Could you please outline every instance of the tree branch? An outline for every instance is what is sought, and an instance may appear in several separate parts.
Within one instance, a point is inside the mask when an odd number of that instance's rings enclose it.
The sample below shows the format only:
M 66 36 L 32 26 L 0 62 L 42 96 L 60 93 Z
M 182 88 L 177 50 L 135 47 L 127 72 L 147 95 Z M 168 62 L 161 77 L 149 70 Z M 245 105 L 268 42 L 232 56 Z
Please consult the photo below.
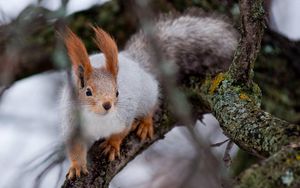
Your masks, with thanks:
M 225 134 L 238 145 L 242 148 L 255 155 L 266 157 L 271 156 L 259 168 L 253 167 L 244 173 L 241 178 L 240 184 L 235 187 L 273 187 L 272 185 L 278 185 L 274 187 L 283 187 L 285 185 L 293 187 L 299 187 L 299 179 L 294 180 L 290 178 L 291 174 L 295 178 L 299 178 L 299 174 L 300 166 L 296 163 L 299 152 L 299 146 L 300 126 L 286 122 L 260 109 L 260 103 L 261 93 L 259 87 L 252 82 L 252 74 L 254 63 L 258 53 L 263 33 L 263 28 L 262 1 L 240 0 L 241 18 L 242 38 L 236 52 L 234 60 L 228 72 L 224 74 L 220 73 L 208 84 L 202 86 L 202 91 L 209 101 L 213 112 Z M 291 161 L 286 163 L 281 161 Z
M 260 188 L 270 188 L 277 187 L 275 188 L 285 187 L 296 188 L 300 187 L 300 176 L 299 172 L 300 166 L 300 144 L 291 144 L 285 147 L 284 147 L 278 152 L 267 159 L 260 164 L 253 165 L 252 167 L 243 172 L 241 176 L 237 179 L 237 183 L 236 188 L 247 188 L 251 187 Z
M 121 150 L 121 154 L 119 158 L 112 162 L 111 162 L 102 154 L 99 146 L 101 141 L 94 143 L 88 153 L 89 162 L 88 164 L 89 174 L 73 181 L 66 180 L 62 187 L 66 188 L 70 187 L 74 188 L 92 187 L 108 187 L 110 182 L 115 175 L 126 166 L 127 163 L 132 160 L 140 153 L 149 147 L 153 143 L 159 139 L 163 138 L 165 134 L 173 128 L 175 121 L 171 119 L 169 114 L 170 113 L 162 109 L 166 109 L 163 104 L 154 119 L 154 127 L 155 133 L 153 139 L 149 141 L 141 142 L 134 134 L 130 134 L 125 140 L 122 145 Z
M 268 179 L 269 176 L 275 177 L 271 181 L 281 181 L 285 174 L 290 174 L 289 168 L 294 167 L 291 171 L 293 175 L 299 173 L 299 166 L 293 164 L 299 159 L 298 147 L 283 147 L 290 143 L 296 142 L 300 132 L 299 125 L 295 125 L 279 119 L 260 109 L 260 90 L 256 85 L 251 83 L 252 77 L 252 70 L 260 45 L 263 27 L 263 11 L 260 6 L 261 1 L 241 1 L 241 12 L 247 11 L 242 14 L 242 30 L 243 30 L 241 42 L 232 66 L 228 73 L 218 75 L 214 80 L 201 86 L 200 82 L 195 83 L 193 78 L 185 82 L 184 89 L 191 98 L 198 115 L 205 111 L 212 109 L 215 115 L 220 122 L 225 134 L 241 147 L 257 155 L 267 157 L 273 155 L 269 159 L 258 168 L 254 167 L 250 172 L 240 178 L 242 185 L 257 185 L 258 181 L 248 183 L 257 174 L 262 174 L 261 178 Z M 166 104 L 164 104 L 155 118 L 155 128 L 156 132 L 154 140 L 142 143 L 137 140 L 134 135 L 130 135 L 122 147 L 122 151 L 121 158 L 111 163 L 108 162 L 100 153 L 98 146 L 99 143 L 95 143 L 89 152 L 91 173 L 86 177 L 81 178 L 75 182 L 65 182 L 64 187 L 83 187 L 89 184 L 96 186 L 100 185 L 107 186 L 115 174 L 121 170 L 126 164 L 155 141 L 159 139 L 174 126 L 175 120 L 166 109 Z M 37 58 L 21 58 L 23 63 L 17 63 L 12 66 L 6 65 L 13 61 L 5 56 L 1 52 L 1 60 L 5 60 L 0 65 L 0 76 L 4 75 L 5 72 L 19 70 L 9 81 L 10 84 L 21 78 L 37 73 L 41 71 L 53 69 L 51 52 L 54 47 L 54 34 L 52 24 L 36 20 L 40 25 L 38 35 L 46 38 L 42 46 L 40 41 L 30 40 L 34 46 L 39 46 L 36 48 L 31 48 L 31 46 L 26 46 L 27 51 L 15 51 L 8 48 L 0 51 L 11 55 L 11 59 L 23 54 L 31 56 L 31 49 L 40 49 L 42 55 Z M 7 40 L 15 37 L 14 33 L 8 36 L 9 31 L 13 29 L 17 31 L 13 25 L 1 26 L 0 32 L 3 34 L 0 40 L 1 47 L 7 46 L 12 42 Z M 267 164 L 275 164 L 284 170 L 279 172 L 280 175 L 275 176 L 274 166 Z M 22 67 L 31 64 L 32 69 L 23 69 Z M 136 29 L 133 29 L 129 32 L 123 32 L 128 36 Z M 26 36 L 35 36 L 37 32 L 33 32 Z M 78 23 L 80 19 L 74 20 L 70 23 Z M 104 26 L 99 20 L 94 23 Z M 291 164 L 288 162 L 291 157 L 293 160 Z M 113 34 L 118 38 L 121 34 Z M 6 82 L 1 79 L 1 85 Z M 4 27 L 6 32 L 1 32 Z M 293 186 L 299 185 L 298 181 Z M 122 16 L 114 16 L 118 19 Z M 295 180 L 299 176 L 293 176 Z M 273 37 L 270 33 L 267 36 Z M 111 28 L 106 30 L 111 32 Z M 203 76 L 207 74 L 203 71 Z M 40 68 L 41 63 L 44 67 Z M 279 161 L 287 161 L 282 163 Z M 265 167 L 266 171 L 262 171 Z M 281 172 L 285 172 L 282 176 Z M 126 20 L 123 23 L 127 24 Z M 203 107 L 203 112 L 200 108 Z
M 262 0 L 255 1 L 247 0 L 249 1 L 240 0 L 240 13 L 241 25 L 240 23 L 241 33 L 242 37 L 237 50 L 232 64 L 230 67 L 229 74 L 236 83 L 242 83 L 247 85 L 251 84 L 253 76 L 253 69 L 255 60 L 260 49 L 260 46 L 263 35 L 264 27 L 265 23 L 264 22 L 264 10 L 262 6 Z

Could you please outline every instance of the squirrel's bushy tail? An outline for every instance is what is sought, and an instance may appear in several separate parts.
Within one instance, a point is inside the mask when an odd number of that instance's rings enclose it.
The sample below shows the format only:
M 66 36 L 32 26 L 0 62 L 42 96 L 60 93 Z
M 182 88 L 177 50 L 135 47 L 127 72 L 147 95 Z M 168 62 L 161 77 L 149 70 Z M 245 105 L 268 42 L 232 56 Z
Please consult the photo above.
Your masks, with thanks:
M 155 22 L 154 29 L 155 37 L 164 56 L 173 61 L 180 66 L 180 70 L 188 74 L 196 74 L 206 72 L 210 74 L 214 74 L 228 68 L 233 57 L 233 55 L 238 43 L 238 34 L 231 23 L 221 16 L 205 13 L 199 9 L 191 9 L 180 15 L 163 15 Z M 152 69 L 151 59 L 154 54 L 151 49 L 148 41 L 143 31 L 141 31 L 134 35 L 126 45 L 125 50 L 134 60 L 138 62 L 144 67 L 150 71 L 154 69 Z

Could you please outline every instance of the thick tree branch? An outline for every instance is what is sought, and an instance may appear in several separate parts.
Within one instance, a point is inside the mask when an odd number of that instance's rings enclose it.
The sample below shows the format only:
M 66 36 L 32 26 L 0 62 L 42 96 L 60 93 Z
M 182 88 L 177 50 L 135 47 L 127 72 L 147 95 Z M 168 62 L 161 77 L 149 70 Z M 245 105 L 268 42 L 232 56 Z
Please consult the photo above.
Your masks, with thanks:
M 240 7 L 241 33 L 242 37 L 237 50 L 232 64 L 230 67 L 229 73 L 234 80 L 238 83 L 243 83 L 248 85 L 251 84 L 253 76 L 253 69 L 255 60 L 260 49 L 260 46 L 263 35 L 264 27 L 264 10 L 262 7 L 262 0 L 254 1 L 249 0 L 247 1 L 240 0 Z
M 243 148 L 257 155 L 267 157 L 273 155 L 269 159 L 258 168 L 254 167 L 245 175 L 241 177 L 242 183 L 241 187 L 245 185 L 253 186 L 257 185 L 258 181 L 250 182 L 256 174 L 262 174 L 261 179 L 268 179 L 269 176 L 277 178 L 271 180 L 280 181 L 285 177 L 281 172 L 296 174 L 299 172 L 299 166 L 293 164 L 299 160 L 299 153 L 297 147 L 285 147 L 281 150 L 283 146 L 296 141 L 299 136 L 299 125 L 292 124 L 274 117 L 260 109 L 260 93 L 259 89 L 256 85 L 251 83 L 251 72 L 259 47 L 262 35 L 263 21 L 263 11 L 261 8 L 260 1 L 253 2 L 248 0 L 241 3 L 242 12 L 247 11 L 243 15 L 242 39 L 233 64 L 230 70 L 229 74 L 221 74 L 209 83 L 207 81 L 200 91 L 201 83 L 195 83 L 194 77 L 190 79 L 185 86 L 185 90 L 194 102 L 194 107 L 200 115 L 203 110 L 198 108 L 203 107 L 206 113 L 210 107 L 218 119 L 226 135 Z M 156 134 L 153 141 L 141 143 L 136 139 L 134 135 L 130 135 L 122 148 L 122 157 L 117 161 L 110 163 L 101 156 L 98 146 L 99 143 L 95 143 L 89 153 L 91 163 L 89 167 L 91 173 L 86 177 L 82 178 L 75 182 L 66 182 L 63 187 L 83 187 L 89 183 L 95 186 L 102 185 L 105 187 L 112 178 L 118 172 L 131 160 L 138 154 L 144 150 L 152 143 L 163 136 L 167 132 L 172 128 L 175 121 L 163 105 L 155 120 Z M 36 48 L 26 47 L 17 53 L 9 48 L 1 50 L 1 60 L 6 60 L 1 62 L 0 75 L 4 75 L 8 71 L 18 71 L 8 82 L 1 80 L 1 84 L 12 83 L 16 80 L 38 72 L 55 68 L 52 64 L 52 57 L 51 53 L 54 47 L 54 30 L 51 23 L 36 20 L 39 26 L 39 32 L 31 32 L 23 38 L 28 39 L 28 36 L 42 36 L 46 41 L 27 40 L 32 42 L 32 46 L 39 46 Z M 0 27 L 5 30 L 0 40 L 1 47 L 10 46 L 6 44 L 12 44 L 7 39 L 15 38 L 15 34 L 8 35 L 12 29 L 16 30 L 14 24 Z M 31 56 L 33 49 L 37 49 L 41 50 L 41 55 L 36 58 L 32 57 L 25 58 L 21 57 L 23 63 L 17 63 L 12 66 L 7 64 L 18 58 L 19 54 Z M 275 176 L 275 170 L 262 170 L 265 169 L 273 169 L 269 164 L 279 165 L 282 170 L 278 173 L 282 175 Z M 114 34 L 115 37 L 121 36 L 126 39 L 136 28 L 132 26 L 130 31 L 124 33 L 128 36 L 118 33 Z M 108 20 L 107 23 L 116 23 L 117 27 L 122 27 L 121 22 Z M 71 23 L 80 25 L 80 14 L 78 19 L 74 19 Z M 118 19 L 122 17 L 120 12 L 114 16 Z M 111 33 L 111 26 L 103 27 Z M 92 22 L 103 26 L 103 22 L 99 21 Z M 30 64 L 32 69 L 22 67 Z M 299 180 L 294 184 L 290 184 L 294 186 L 299 185 Z M 268 33 L 265 37 L 275 37 Z M 291 164 L 288 162 L 290 158 L 294 160 Z M 287 55 L 293 51 L 285 51 Z M 291 171 L 287 171 L 290 167 L 294 167 Z M 124 20 L 123 25 L 129 23 Z M 299 49 L 299 45 L 292 48 Z M 286 163 L 280 163 L 280 161 L 286 161 Z M 299 176 L 293 176 L 295 180 Z M 275 41 L 269 40 L 270 44 Z M 82 26 L 81 28 L 75 30 L 83 30 Z M 114 9 L 109 9 L 112 13 Z M 133 21 L 128 21 L 133 25 Z M 282 46 L 282 43 L 276 45 Z M 208 105 L 200 106 L 207 103 Z M 17 42 L 18 45 L 23 44 Z M 100 20 L 105 19 L 101 17 Z M 291 53 L 294 55 L 298 53 Z
M 99 147 L 93 148 L 89 151 L 92 152 L 94 149 L 94 153 L 90 154 L 91 159 L 89 169 L 90 174 L 82 179 L 76 179 L 74 182 L 67 179 L 62 187 L 83 187 L 86 185 L 98 187 L 107 187 L 114 176 L 131 160 L 155 141 L 163 137 L 163 135 L 170 131 L 176 122 L 174 116 L 183 123 L 188 126 L 192 126 L 193 122 L 190 118 L 189 107 L 183 94 L 177 89 L 175 76 L 174 74 L 167 74 L 157 67 L 162 66 L 165 62 L 162 52 L 158 51 L 159 47 L 153 32 L 149 27 L 152 23 L 149 18 L 152 13 L 150 10 L 146 11 L 144 6 L 137 3 L 136 5 L 133 1 L 135 7 L 135 11 L 139 13 L 143 26 L 147 25 L 148 27 L 144 29 L 145 34 L 151 43 L 149 47 L 150 47 L 156 56 L 154 58 L 155 65 L 160 72 L 159 76 L 164 89 L 166 98 L 170 98 L 161 101 L 165 104 L 169 102 L 172 104 L 173 108 L 171 111 L 175 114 L 170 114 L 168 106 L 166 105 L 160 108 L 160 111 L 156 112 L 155 125 L 156 126 L 154 139 L 146 143 L 139 143 L 134 136 L 131 135 L 125 142 L 126 146 L 122 146 L 122 151 L 125 147 L 126 153 L 121 151 L 121 156 L 119 160 L 112 162 L 108 162 L 103 155 L 101 159 L 97 158 L 93 161 L 94 156 L 101 156 Z M 194 131 L 191 131 L 193 141 L 198 148 L 207 149 L 204 141 L 200 141 Z M 214 156 L 210 154 L 210 151 L 205 150 L 206 154 L 210 160 L 214 160 Z M 179 107 L 175 100 L 180 100 L 183 105 Z M 104 165 L 98 166 L 99 161 L 105 161 Z M 206 110 L 207 106 L 203 105 L 203 109 L 202 113 Z M 198 95 L 195 102 L 200 100 Z M 215 164 L 213 169 L 217 169 L 217 165 Z M 144 10 L 143 12 L 137 11 L 137 9 Z M 166 123 L 163 118 L 164 118 L 168 121 Z M 95 146 L 99 145 L 97 142 Z
M 88 165 L 89 173 L 88 175 L 75 180 L 71 181 L 66 180 L 62 187 L 66 188 L 70 187 L 74 188 L 95 187 L 108 187 L 110 182 L 115 175 L 126 166 L 129 161 L 133 160 L 135 156 L 136 156 L 147 148 L 153 143 L 159 139 L 163 138 L 165 134 L 173 128 L 175 121 L 171 119 L 169 113 L 162 109 L 167 109 L 162 105 L 159 111 L 154 119 L 155 133 L 153 139 L 150 141 L 140 142 L 138 138 L 134 134 L 130 134 L 125 140 L 121 148 L 121 154 L 119 158 L 112 162 L 108 161 L 104 155 L 102 155 L 101 151 L 99 146 L 101 141 L 94 143 L 88 153 L 89 161 Z
M 263 28 L 262 1 L 241 0 L 240 4 L 242 20 L 242 37 L 233 62 L 228 72 L 217 76 L 208 85 L 203 85 L 202 90 L 209 101 L 213 112 L 219 121 L 224 133 L 238 145 L 242 148 L 256 155 L 264 157 L 272 156 L 267 160 L 258 168 L 254 167 L 245 172 L 241 178 L 242 182 L 236 187 L 274 187 L 271 185 L 281 185 L 278 187 L 288 186 L 295 187 L 299 187 L 299 179 L 294 180 L 288 179 L 291 173 L 294 178 L 299 178 L 299 165 L 295 164 L 299 154 L 299 146 L 300 126 L 286 122 L 260 109 L 260 101 L 261 95 L 259 87 L 252 82 L 252 74 L 254 63 L 258 53 L 263 32 Z M 293 146 L 288 148 L 287 144 Z M 282 161 L 291 161 L 286 163 Z
M 211 96 L 210 100 L 213 111 L 220 124 L 221 127 L 226 135 L 242 148 L 256 155 L 266 157 L 278 151 L 279 149 L 297 139 L 300 135 L 300 126 L 292 124 L 278 118 L 274 117 L 270 114 L 260 109 L 259 104 L 260 89 L 255 85 L 249 89 L 238 86 L 237 87 L 228 75 L 219 75 L 216 79 L 212 81 L 212 85 L 208 89 L 206 88 L 207 93 L 214 92 Z M 213 84 L 219 84 L 215 82 L 221 82 L 215 92 L 211 90 Z
M 253 187 L 258 188 L 256 187 L 267 188 L 275 188 L 285 187 L 296 188 L 300 187 L 300 175 L 299 171 L 300 167 L 300 144 L 291 144 L 285 147 L 284 147 L 278 152 L 267 159 L 260 164 L 254 165 L 250 168 L 246 170 L 238 180 L 238 185 L 237 183 L 236 188 L 246 188 Z

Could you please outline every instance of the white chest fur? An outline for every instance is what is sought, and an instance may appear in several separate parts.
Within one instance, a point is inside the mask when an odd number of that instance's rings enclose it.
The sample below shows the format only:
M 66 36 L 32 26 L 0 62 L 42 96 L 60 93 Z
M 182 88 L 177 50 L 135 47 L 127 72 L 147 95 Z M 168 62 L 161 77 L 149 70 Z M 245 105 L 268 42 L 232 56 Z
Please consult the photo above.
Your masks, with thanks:
M 82 114 L 83 132 L 86 137 L 90 140 L 93 141 L 110 136 L 111 134 L 118 133 L 124 130 L 125 128 L 125 124 L 124 120 L 122 121 L 117 112 L 111 112 L 105 115 L 99 115 L 89 111 L 85 108 L 82 108 Z
M 82 129 L 83 133 L 88 140 L 93 141 L 97 140 L 101 138 L 106 138 L 113 134 L 121 132 L 131 125 L 135 118 L 143 117 L 151 112 L 157 103 L 158 93 L 158 82 L 148 73 L 139 67 L 139 65 L 121 54 L 119 56 L 119 70 L 117 79 L 119 94 L 118 101 L 113 111 L 111 111 L 105 115 L 101 115 L 90 111 L 86 106 L 82 105 L 81 108 L 81 113 Z M 64 134 L 71 134 L 73 122 L 76 118 L 73 118 L 72 110 L 72 106 L 69 105 L 70 99 L 68 87 L 65 87 L 62 94 L 62 106 L 64 114 L 62 124 Z M 105 59 L 103 54 L 94 54 L 90 59 L 93 67 L 100 67 L 104 65 Z

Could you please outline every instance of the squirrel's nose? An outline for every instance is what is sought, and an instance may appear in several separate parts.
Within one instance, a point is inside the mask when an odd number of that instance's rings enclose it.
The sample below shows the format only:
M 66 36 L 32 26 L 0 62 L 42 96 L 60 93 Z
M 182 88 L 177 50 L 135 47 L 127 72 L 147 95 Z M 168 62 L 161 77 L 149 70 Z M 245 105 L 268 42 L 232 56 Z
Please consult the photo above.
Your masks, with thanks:
M 110 102 L 106 102 L 102 104 L 102 105 L 105 110 L 109 110 L 111 107 L 111 103 Z

